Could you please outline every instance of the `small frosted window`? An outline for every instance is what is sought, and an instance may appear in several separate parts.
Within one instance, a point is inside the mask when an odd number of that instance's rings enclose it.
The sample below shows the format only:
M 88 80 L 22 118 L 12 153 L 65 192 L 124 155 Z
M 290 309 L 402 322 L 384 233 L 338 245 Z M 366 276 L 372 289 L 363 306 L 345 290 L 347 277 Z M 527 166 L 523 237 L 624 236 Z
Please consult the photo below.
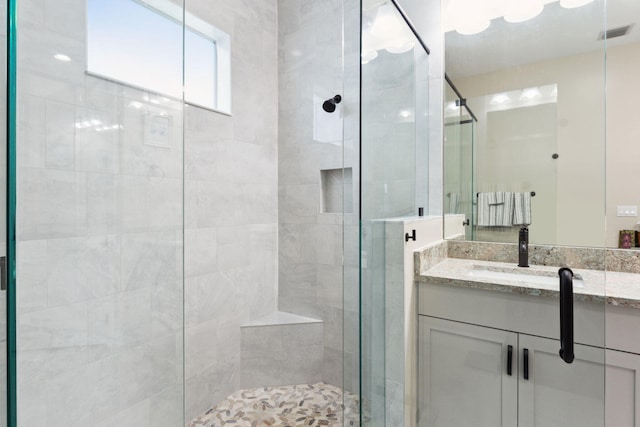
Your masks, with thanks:
M 88 0 L 88 53 L 87 68 L 90 73 L 137 87 L 178 98 L 183 97 L 183 33 L 184 37 L 184 100 L 189 103 L 225 112 L 230 113 L 230 40 L 228 35 L 209 24 L 188 13 L 183 15 L 186 22 L 184 33 L 182 23 L 183 16 L 182 8 L 166 0 Z

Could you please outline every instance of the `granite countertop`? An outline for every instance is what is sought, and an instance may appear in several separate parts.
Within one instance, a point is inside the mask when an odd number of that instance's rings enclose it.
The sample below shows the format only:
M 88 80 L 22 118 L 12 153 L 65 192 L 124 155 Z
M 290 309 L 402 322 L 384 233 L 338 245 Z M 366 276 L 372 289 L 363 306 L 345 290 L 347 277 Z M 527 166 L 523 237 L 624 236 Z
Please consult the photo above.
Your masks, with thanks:
M 468 259 L 446 258 L 415 277 L 418 282 L 453 286 L 536 296 L 558 297 L 559 293 L 558 267 L 533 265 L 528 268 L 519 268 L 512 263 Z M 574 273 L 574 296 L 577 301 L 588 302 L 605 302 L 610 305 L 640 308 L 640 274 L 571 268 Z

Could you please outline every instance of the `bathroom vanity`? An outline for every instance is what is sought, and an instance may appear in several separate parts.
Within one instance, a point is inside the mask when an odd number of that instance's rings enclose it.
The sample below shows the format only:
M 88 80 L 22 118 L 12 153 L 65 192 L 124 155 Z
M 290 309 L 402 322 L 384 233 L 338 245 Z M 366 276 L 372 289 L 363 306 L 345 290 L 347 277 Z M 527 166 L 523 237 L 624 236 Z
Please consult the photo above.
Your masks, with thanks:
M 640 298 L 640 274 L 623 271 L 602 271 L 597 256 L 586 249 L 565 250 L 539 246 L 529 269 L 519 269 L 510 257 L 510 248 L 517 257 L 515 245 L 488 243 L 489 249 L 482 251 L 468 250 L 470 242 L 444 242 L 450 245 L 447 258 L 435 259 L 429 254 L 433 247 L 416 254 L 416 278 L 419 302 L 419 396 L 418 425 L 428 427 L 468 425 L 483 426 L 557 426 L 561 420 L 570 420 L 570 426 L 603 426 L 630 427 L 640 424 Z M 574 302 L 575 360 L 569 365 L 559 356 L 560 338 L 558 267 L 570 265 L 574 273 Z M 626 269 L 636 261 L 622 262 Z

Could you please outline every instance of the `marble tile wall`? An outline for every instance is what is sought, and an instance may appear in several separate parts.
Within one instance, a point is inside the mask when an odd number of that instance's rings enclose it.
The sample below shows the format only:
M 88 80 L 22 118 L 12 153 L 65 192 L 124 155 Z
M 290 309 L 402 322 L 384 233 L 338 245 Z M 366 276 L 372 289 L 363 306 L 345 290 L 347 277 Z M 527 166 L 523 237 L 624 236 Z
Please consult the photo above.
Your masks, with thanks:
M 185 389 L 186 420 L 191 420 L 242 387 L 246 375 L 242 369 L 241 347 L 242 335 L 240 326 L 277 310 L 278 240 L 278 61 L 277 0 L 186 0 L 186 10 L 230 34 L 232 43 L 232 116 L 188 106 L 185 111 Z M 259 379 L 269 375 L 272 368 L 265 363 Z
M 350 147 L 354 178 L 357 174 L 357 92 L 344 93 L 344 141 L 316 142 L 312 139 L 314 106 L 343 90 L 343 67 L 350 66 L 352 79 L 357 79 L 358 61 L 344 65 L 342 53 L 343 1 L 307 2 L 288 0 L 185 0 L 187 10 L 232 35 L 232 117 L 193 107 L 85 74 L 85 0 L 24 0 L 20 10 L 19 163 L 18 264 L 19 401 L 21 426 L 173 426 L 182 423 L 184 382 L 185 418 L 190 420 L 243 385 L 240 325 L 278 309 L 323 318 L 320 379 L 342 387 L 343 362 L 352 364 L 351 389 L 357 385 L 357 345 L 350 349 L 348 362 L 343 361 L 343 319 L 348 316 L 357 326 L 357 225 L 355 217 L 319 213 L 320 170 L 343 167 L 343 143 Z M 145 119 L 151 113 L 171 116 L 171 148 L 145 145 Z M 343 219 L 349 227 L 351 257 L 344 275 L 354 283 L 347 297 L 352 311 L 343 312 Z M 109 133 L 75 126 L 91 120 L 115 126 Z M 72 57 L 66 64 L 51 58 L 57 52 Z M 357 327 L 349 331 L 351 343 L 357 343 Z M 355 49 L 359 35 L 354 33 L 350 45 Z
M 311 384 L 322 381 L 323 373 L 323 323 L 316 323 L 272 325 L 260 326 L 246 326 L 242 328 L 241 339 L 241 388 L 249 388 L 284 385 Z
M 365 285 L 361 292 L 362 320 L 361 333 L 362 351 L 361 356 L 362 384 L 361 393 L 363 400 L 363 411 L 365 416 L 372 420 L 372 425 L 381 426 L 387 421 L 385 412 L 387 408 L 385 390 L 387 379 L 386 365 L 387 349 L 386 334 L 388 330 L 385 313 L 387 309 L 398 311 L 398 305 L 394 303 L 387 307 L 386 300 L 386 282 L 387 278 L 385 254 L 386 248 L 385 221 L 373 221 L 363 225 L 362 230 L 362 281 Z M 398 292 L 393 293 L 396 303 Z M 399 388 L 396 375 L 396 390 Z
M 384 297 L 385 345 L 384 349 L 385 359 L 385 391 L 384 402 L 385 406 L 384 417 L 386 421 L 384 425 L 405 426 L 404 408 L 405 394 L 405 336 L 408 332 L 408 325 L 405 325 L 404 315 L 405 311 L 404 259 L 405 233 L 405 222 L 384 222 Z
M 25 0 L 20 3 L 18 22 L 18 192 L 17 253 L 18 417 L 20 426 L 64 427 L 90 425 L 103 426 L 177 426 L 182 422 L 183 352 L 182 319 L 182 220 L 182 136 L 183 108 L 181 103 L 85 74 L 85 0 Z M 144 130 L 147 116 L 162 114 L 170 119 L 169 136 L 171 144 L 165 148 L 147 144 Z M 72 58 L 69 62 L 60 62 L 52 57 L 59 52 Z
M 321 212 L 321 170 L 351 167 L 354 179 L 347 184 L 356 187 L 357 157 L 343 158 L 343 146 L 357 146 L 357 135 L 354 131 L 354 120 L 357 124 L 357 92 L 345 92 L 345 67 L 343 55 L 343 19 L 344 7 L 354 7 L 349 0 L 310 1 L 280 0 L 278 4 L 279 28 L 279 170 L 278 174 L 279 186 L 279 283 L 278 304 L 280 310 L 324 320 L 323 381 L 342 387 L 343 381 L 343 326 L 345 317 L 343 279 L 343 223 L 354 226 L 357 216 L 326 213 Z M 320 109 L 322 102 L 337 94 L 342 95 L 343 100 L 335 114 L 342 114 L 342 120 L 329 120 L 328 114 Z M 337 136 L 334 141 L 322 141 L 314 139 L 314 127 L 326 124 L 342 126 L 331 133 Z M 352 259 L 345 271 L 345 281 L 357 279 L 357 263 Z M 353 228 L 347 232 L 357 242 L 357 229 Z M 357 349 L 351 348 L 349 363 L 353 363 Z M 347 210 L 354 213 L 357 200 L 352 200 L 354 205 Z M 349 39 L 350 46 L 355 46 L 355 37 Z M 355 71 L 356 67 L 350 63 L 350 70 Z M 352 258 L 356 255 L 352 247 Z M 350 319 L 355 320 L 351 311 Z

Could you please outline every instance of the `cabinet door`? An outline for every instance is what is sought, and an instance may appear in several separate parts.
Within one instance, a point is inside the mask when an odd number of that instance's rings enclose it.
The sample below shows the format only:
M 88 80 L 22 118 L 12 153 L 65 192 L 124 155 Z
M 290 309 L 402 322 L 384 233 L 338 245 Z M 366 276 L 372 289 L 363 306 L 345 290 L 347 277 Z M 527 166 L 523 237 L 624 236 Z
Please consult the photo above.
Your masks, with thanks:
M 610 350 L 606 350 L 606 425 L 612 427 L 631 427 L 640 426 L 640 355 Z
M 519 334 L 521 371 L 519 377 L 519 427 L 544 427 L 557 426 L 604 427 L 604 404 L 605 388 L 604 349 L 579 345 L 574 345 L 575 360 L 570 364 L 565 363 L 559 356 L 560 342 L 555 340 Z M 524 350 L 528 350 L 528 365 L 529 379 L 524 378 L 525 369 L 523 358 Z
M 467 426 L 488 427 L 515 427 L 517 420 L 517 334 L 509 332 L 423 316 L 419 316 L 419 357 L 420 361 L 419 378 L 419 427 L 463 427 Z M 508 375 L 508 351 L 510 345 L 512 349 L 512 375 Z

